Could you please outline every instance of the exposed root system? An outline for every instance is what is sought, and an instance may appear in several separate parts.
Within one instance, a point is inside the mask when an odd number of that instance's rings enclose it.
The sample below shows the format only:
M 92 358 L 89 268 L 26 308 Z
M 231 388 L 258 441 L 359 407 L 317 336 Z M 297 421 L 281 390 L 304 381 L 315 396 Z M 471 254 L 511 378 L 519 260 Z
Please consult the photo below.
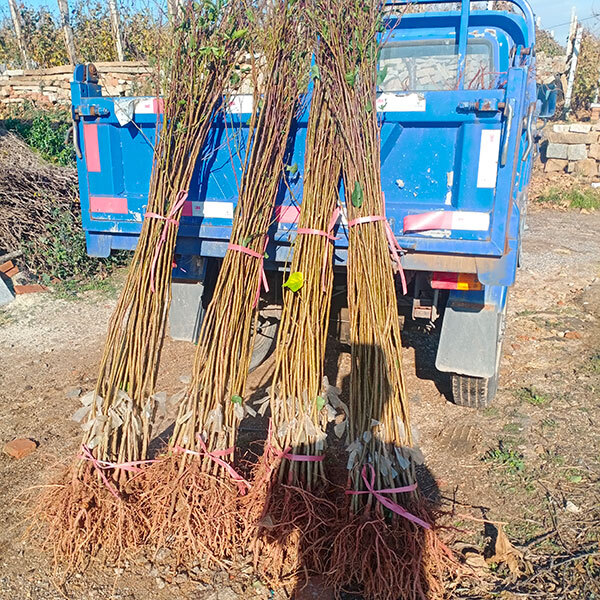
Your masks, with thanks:
M 51 555 L 55 572 L 65 577 L 86 567 L 91 558 L 97 556 L 105 562 L 118 565 L 128 555 L 138 550 L 145 543 L 149 522 L 138 509 L 138 492 L 136 480 L 131 480 L 117 498 L 98 477 L 91 465 L 78 475 L 78 467 L 74 466 L 63 473 L 56 483 L 44 487 L 29 518 L 30 524 L 26 534 L 28 539 Z
M 331 534 L 331 523 L 336 520 L 336 504 L 327 498 L 332 496 L 326 492 L 331 486 L 327 481 L 320 482 L 311 492 L 298 486 L 280 483 L 277 479 L 277 465 L 267 467 L 265 459 L 257 469 L 253 488 L 247 496 L 240 500 L 241 512 L 245 525 L 243 541 L 252 552 L 254 567 L 261 578 L 273 588 L 292 586 L 296 587 L 312 574 L 321 574 L 325 572 L 332 539 Z
M 366 600 L 435 600 L 444 597 L 443 580 L 456 570 L 457 565 L 450 551 L 442 542 L 435 530 L 427 530 L 402 518 L 386 519 L 378 510 L 371 513 L 355 516 L 340 524 L 333 544 L 328 574 L 338 595 L 343 591 L 359 589 Z M 427 510 L 423 505 L 420 510 L 412 509 L 423 517 Z
M 237 516 L 238 501 L 240 494 L 238 486 L 227 477 L 220 474 L 216 476 L 203 469 L 201 460 L 187 460 L 184 464 L 182 455 L 175 454 L 166 457 L 145 471 L 141 482 L 145 490 L 141 497 L 141 510 L 147 515 L 150 525 L 148 543 L 155 548 L 168 547 L 177 566 L 224 567 L 223 560 L 234 558 L 239 546 L 239 524 Z

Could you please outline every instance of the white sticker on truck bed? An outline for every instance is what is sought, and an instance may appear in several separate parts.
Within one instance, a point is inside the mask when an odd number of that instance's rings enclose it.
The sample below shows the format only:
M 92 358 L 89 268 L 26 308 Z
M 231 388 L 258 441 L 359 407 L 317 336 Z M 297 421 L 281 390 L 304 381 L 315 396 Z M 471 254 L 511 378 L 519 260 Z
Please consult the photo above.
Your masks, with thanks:
M 233 203 L 229 202 L 224 202 L 207 201 L 203 202 L 192 202 L 192 216 L 197 217 L 213 218 L 232 219 L 234 210 Z
M 253 111 L 253 95 L 249 94 L 240 94 L 234 96 L 230 98 L 228 107 L 228 111 L 232 114 L 251 114 Z
M 499 129 L 486 129 L 481 132 L 481 139 L 477 180 L 477 187 L 492 189 L 496 186 L 498 167 L 501 132 Z
M 378 96 L 376 105 L 379 112 L 424 112 L 426 109 L 426 100 L 424 94 L 420 93 L 383 93 Z

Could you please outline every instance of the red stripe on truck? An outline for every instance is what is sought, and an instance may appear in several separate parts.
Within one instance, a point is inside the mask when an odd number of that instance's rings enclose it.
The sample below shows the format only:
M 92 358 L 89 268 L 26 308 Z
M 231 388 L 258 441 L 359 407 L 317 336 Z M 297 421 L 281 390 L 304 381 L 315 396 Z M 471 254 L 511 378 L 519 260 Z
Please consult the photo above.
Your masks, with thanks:
M 90 212 L 95 213 L 128 214 L 127 198 L 111 197 L 90 196 Z
M 98 135 L 98 126 L 95 124 L 87 124 L 83 123 L 83 128 L 84 146 L 86 162 L 88 172 L 100 172 L 101 170 Z

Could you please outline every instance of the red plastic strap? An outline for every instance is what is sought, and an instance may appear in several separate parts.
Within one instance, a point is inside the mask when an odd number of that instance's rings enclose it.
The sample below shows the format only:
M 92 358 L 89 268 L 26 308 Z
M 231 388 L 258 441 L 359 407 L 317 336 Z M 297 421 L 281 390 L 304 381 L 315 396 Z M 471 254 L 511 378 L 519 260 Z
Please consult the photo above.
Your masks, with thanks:
M 404 296 L 407 294 L 407 286 L 405 274 L 401 262 L 400 255 L 403 251 L 396 238 L 386 217 L 382 215 L 372 216 L 358 217 L 348 222 L 348 227 L 352 227 L 363 224 L 378 222 L 384 222 L 385 231 L 393 261 L 396 265 L 396 269 L 400 275 L 402 286 Z M 382 192 L 383 211 L 385 214 L 385 198 Z
M 114 463 L 97 459 L 93 454 L 90 448 L 82 443 L 81 450 L 82 454 L 78 458 L 82 460 L 90 461 L 99 474 L 103 482 L 109 491 L 119 501 L 121 497 L 114 485 L 112 485 L 104 473 L 105 470 L 119 469 L 129 472 L 141 472 L 140 466 L 158 462 L 155 460 L 148 460 L 134 461 L 123 463 Z
M 408 486 L 378 490 L 374 490 L 375 478 L 375 470 L 371 464 L 365 464 L 361 472 L 361 475 L 367 489 L 366 491 L 360 491 L 348 490 L 344 493 L 348 495 L 353 495 L 372 494 L 384 507 L 414 523 L 426 529 L 431 529 L 431 525 L 425 521 L 414 515 L 409 512 L 401 506 L 387 498 L 382 494 L 399 493 L 404 493 L 414 491 L 417 487 L 416 483 Z M 366 474 L 367 466 L 370 470 L 371 477 L 369 481 Z
M 174 218 L 182 208 L 188 196 L 188 191 L 181 190 L 178 194 L 176 200 L 171 209 L 166 217 L 152 212 L 145 213 L 145 217 L 158 219 L 165 221 L 165 226 L 156 248 L 151 267 L 151 279 L 150 286 L 153 293 L 155 292 L 155 272 L 161 250 L 166 241 L 169 225 L 179 226 L 179 218 Z
M 262 254 L 240 245 L 230 243 L 227 249 L 245 254 L 252 257 L 260 260 L 260 280 L 255 299 L 254 306 L 255 308 L 258 304 L 262 288 L 264 288 L 265 292 L 269 292 L 268 282 L 264 268 L 264 250 Z M 268 244 L 268 237 L 265 241 L 264 248 L 265 252 Z
M 198 434 L 198 442 L 201 448 L 200 452 L 195 451 L 176 446 L 172 449 L 176 452 L 202 457 L 206 456 L 225 469 L 232 479 L 237 483 L 241 493 L 244 494 L 246 490 L 251 488 L 250 483 L 246 480 L 228 463 L 224 461 L 221 457 L 228 456 L 234 453 L 234 449 L 233 447 L 223 450 L 217 450 L 209 452 L 205 443 L 201 436 Z

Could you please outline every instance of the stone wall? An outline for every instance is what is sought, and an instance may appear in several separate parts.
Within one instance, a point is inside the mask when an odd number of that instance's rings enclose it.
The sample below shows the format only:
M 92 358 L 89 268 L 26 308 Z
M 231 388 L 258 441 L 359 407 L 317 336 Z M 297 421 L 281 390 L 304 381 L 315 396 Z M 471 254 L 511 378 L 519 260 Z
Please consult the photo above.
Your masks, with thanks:
M 578 174 L 587 177 L 596 177 L 600 175 L 600 122 L 591 123 L 564 123 L 548 124 L 541 147 L 545 172 L 566 172 Z
M 29 70 L 6 70 L 0 74 L 0 105 L 21 104 L 25 102 L 30 102 L 39 107 L 50 107 L 70 104 L 70 83 L 72 79 L 73 67 L 69 65 L 45 69 Z M 99 82 L 104 88 L 104 94 L 111 96 L 146 95 L 151 93 L 152 88 L 151 83 L 150 69 L 146 62 L 100 62 L 95 64 L 99 73 Z
M 560 56 L 549 56 L 542 52 L 538 52 L 536 55 L 536 77 L 538 83 L 549 83 L 555 80 L 555 77 L 564 75 L 566 71 L 566 67 L 567 59 L 566 55 Z

